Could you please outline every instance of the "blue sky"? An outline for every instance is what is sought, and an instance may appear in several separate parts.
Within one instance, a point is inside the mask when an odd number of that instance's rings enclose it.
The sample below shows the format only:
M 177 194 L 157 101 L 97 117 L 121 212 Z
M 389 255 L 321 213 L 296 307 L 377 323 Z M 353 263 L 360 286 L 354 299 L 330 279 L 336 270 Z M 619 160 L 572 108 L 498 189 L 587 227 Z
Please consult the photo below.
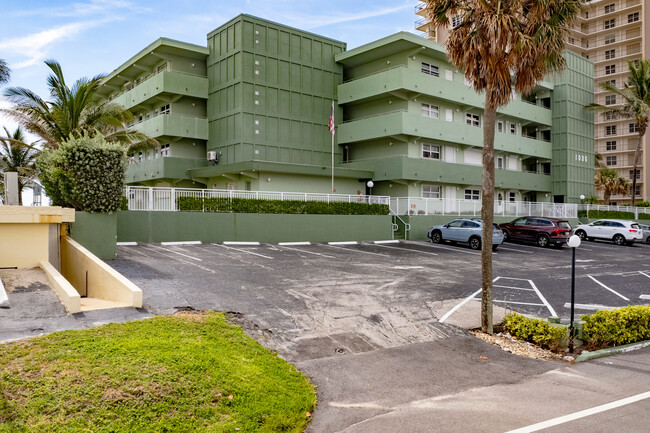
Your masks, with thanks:
M 331 1 L 247 0 L 240 1 L 172 0 L 143 1 L 129 0 L 84 0 L 74 1 L 52 0 L 0 0 L 2 23 L 0 27 L 0 57 L 7 61 L 12 71 L 10 86 L 19 86 L 31 89 L 43 98 L 47 97 L 45 81 L 48 71 L 42 60 L 55 59 L 62 64 L 68 84 L 80 77 L 89 77 L 110 72 L 144 47 L 159 37 L 166 37 L 205 46 L 207 33 L 241 13 L 250 14 L 346 42 L 350 49 L 399 31 L 413 31 L 415 19 L 414 9 L 418 0 Z M 15 126 L 6 119 L 0 116 L 0 126 Z M 0 100 L 0 106 L 7 107 L 7 102 Z

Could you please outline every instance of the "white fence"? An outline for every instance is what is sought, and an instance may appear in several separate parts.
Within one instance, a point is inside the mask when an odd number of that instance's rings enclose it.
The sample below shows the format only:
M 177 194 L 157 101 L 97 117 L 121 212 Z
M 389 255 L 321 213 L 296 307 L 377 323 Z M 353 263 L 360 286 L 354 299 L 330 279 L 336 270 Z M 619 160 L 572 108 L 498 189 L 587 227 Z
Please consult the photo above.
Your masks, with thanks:
M 591 210 L 606 211 L 633 212 L 635 216 L 634 219 L 638 219 L 639 214 L 650 214 L 650 208 L 646 207 L 617 206 L 606 205 L 584 204 L 579 205 L 579 209 L 589 211 Z
M 390 204 L 390 196 L 380 196 L 308 193 L 286 192 L 244 191 L 233 190 L 201 189 L 168 188 L 162 187 L 126 187 L 126 194 L 129 210 L 148 211 L 178 211 L 178 199 L 182 197 L 207 198 L 226 198 L 230 199 L 237 198 L 275 200 L 288 200 L 329 202 L 344 202 L 353 203 Z
M 405 197 L 403 198 L 391 198 L 391 210 L 400 215 L 444 215 L 481 216 L 481 200 L 450 199 L 440 198 L 421 198 Z M 532 215 L 559 218 L 577 218 L 577 204 L 561 204 L 538 202 L 523 202 L 519 201 L 513 202 L 496 200 L 494 207 L 494 216 L 510 216 L 514 217 Z

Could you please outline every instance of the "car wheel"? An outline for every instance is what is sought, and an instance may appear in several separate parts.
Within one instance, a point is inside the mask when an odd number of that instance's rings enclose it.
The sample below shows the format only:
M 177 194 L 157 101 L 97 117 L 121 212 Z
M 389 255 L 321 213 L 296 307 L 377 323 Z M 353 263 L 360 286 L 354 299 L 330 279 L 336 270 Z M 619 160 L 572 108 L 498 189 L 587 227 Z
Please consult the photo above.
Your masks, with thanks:
M 626 240 L 624 236 L 620 234 L 616 234 L 613 238 L 613 243 L 617 245 L 622 245 L 626 244 Z
M 542 234 L 538 236 L 536 240 L 537 245 L 544 248 L 548 246 L 550 242 L 550 238 L 546 235 L 544 234 Z
M 580 236 L 581 241 L 583 241 L 587 239 L 586 232 L 583 230 L 579 230 L 575 232 L 575 236 L 576 234 L 579 238 Z
M 494 245 L 492 246 L 492 250 L 493 252 L 497 251 L 498 247 L 498 245 Z
M 431 236 L 431 241 L 434 243 L 439 243 L 442 241 L 442 237 L 440 232 L 438 231 L 434 231 Z
M 650 236 L 646 239 L 646 243 L 649 244 L 650 244 Z
M 506 229 L 502 229 L 502 230 L 504 237 L 504 242 L 510 242 L 511 240 L 510 234 L 508 230 Z
M 474 236 L 469 239 L 469 245 L 471 249 L 476 250 L 480 250 L 481 248 L 481 239 L 478 237 Z

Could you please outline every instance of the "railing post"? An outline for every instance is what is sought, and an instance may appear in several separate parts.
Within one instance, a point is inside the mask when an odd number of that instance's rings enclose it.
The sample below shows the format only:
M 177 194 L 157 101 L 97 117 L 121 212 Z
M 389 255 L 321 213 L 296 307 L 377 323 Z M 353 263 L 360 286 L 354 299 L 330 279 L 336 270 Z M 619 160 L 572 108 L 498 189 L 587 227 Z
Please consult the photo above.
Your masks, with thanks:
M 176 205 L 176 190 L 175 188 L 171 188 L 171 211 L 175 211 L 177 210 Z
M 154 187 L 149 187 L 148 190 L 148 210 L 153 211 L 154 209 L 153 189 L 153 188 Z
M 205 212 L 205 190 L 203 189 L 201 190 L 202 198 L 202 212 Z

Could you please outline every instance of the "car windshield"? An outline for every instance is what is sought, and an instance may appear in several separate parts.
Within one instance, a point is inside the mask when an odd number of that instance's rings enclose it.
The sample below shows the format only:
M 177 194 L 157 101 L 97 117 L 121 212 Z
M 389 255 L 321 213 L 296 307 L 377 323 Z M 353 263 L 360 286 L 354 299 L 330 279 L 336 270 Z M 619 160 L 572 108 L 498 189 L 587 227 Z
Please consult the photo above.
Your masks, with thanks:
M 559 227 L 563 229 L 570 230 L 571 230 L 571 225 L 566 221 L 559 221 L 558 224 Z
M 634 229 L 640 229 L 640 228 L 639 224 L 635 223 L 634 223 L 630 225 L 632 226 L 631 227 Z

